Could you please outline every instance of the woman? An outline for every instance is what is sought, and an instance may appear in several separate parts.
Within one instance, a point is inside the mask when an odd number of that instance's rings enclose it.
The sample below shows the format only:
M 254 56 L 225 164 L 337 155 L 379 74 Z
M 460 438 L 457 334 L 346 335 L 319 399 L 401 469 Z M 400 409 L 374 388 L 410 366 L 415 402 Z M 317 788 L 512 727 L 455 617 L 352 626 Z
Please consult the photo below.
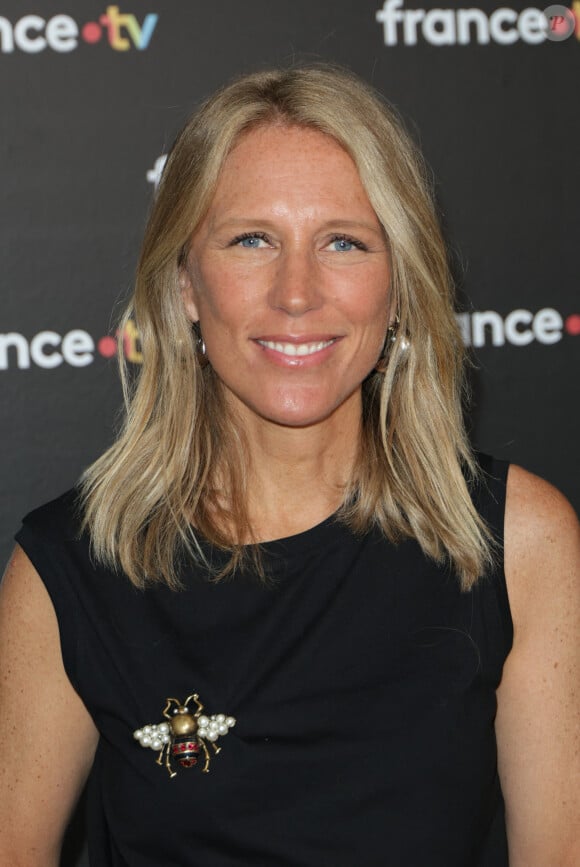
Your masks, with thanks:
M 575 731 L 577 709 L 578 528 L 570 506 L 548 484 L 519 469 L 472 456 L 461 423 L 462 348 L 453 314 L 445 253 L 421 162 L 396 118 L 364 84 L 336 68 L 314 67 L 246 76 L 212 97 L 185 127 L 170 156 L 146 233 L 131 310 L 140 328 L 145 363 L 136 384 L 126 382 L 128 417 L 119 441 L 85 474 L 81 488 L 27 516 L 2 590 L 0 654 L 3 745 L 0 861 L 16 865 L 55 865 L 68 816 L 90 771 L 89 846 L 95 865 L 442 865 L 508 865 L 533 867 L 577 864 L 578 845 Z

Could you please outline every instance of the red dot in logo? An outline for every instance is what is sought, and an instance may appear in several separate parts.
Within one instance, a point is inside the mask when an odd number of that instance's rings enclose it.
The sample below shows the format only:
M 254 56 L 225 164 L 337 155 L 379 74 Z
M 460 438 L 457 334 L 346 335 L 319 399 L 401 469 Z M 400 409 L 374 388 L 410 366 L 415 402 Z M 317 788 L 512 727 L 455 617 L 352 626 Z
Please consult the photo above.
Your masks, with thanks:
M 87 22 L 83 27 L 81 31 L 81 35 L 84 41 L 92 44 L 98 42 L 102 36 L 102 30 L 99 24 L 95 22 Z
M 100 354 L 105 357 L 109 358 L 115 355 L 117 350 L 117 344 L 115 338 L 108 336 L 103 336 L 98 342 L 97 347 Z
M 580 335 L 580 314 L 571 314 L 565 321 L 565 330 L 571 335 L 576 336 Z

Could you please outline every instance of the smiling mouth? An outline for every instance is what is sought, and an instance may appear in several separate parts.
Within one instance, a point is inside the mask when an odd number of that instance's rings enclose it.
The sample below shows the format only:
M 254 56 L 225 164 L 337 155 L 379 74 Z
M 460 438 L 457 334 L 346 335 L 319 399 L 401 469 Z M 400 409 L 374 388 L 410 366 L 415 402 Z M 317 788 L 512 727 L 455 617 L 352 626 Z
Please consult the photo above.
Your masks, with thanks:
M 260 345 L 268 349 L 273 350 L 289 357 L 306 356 L 313 354 L 322 350 L 334 343 L 334 339 L 313 342 L 307 343 L 296 343 L 278 342 L 262 340 L 257 341 Z

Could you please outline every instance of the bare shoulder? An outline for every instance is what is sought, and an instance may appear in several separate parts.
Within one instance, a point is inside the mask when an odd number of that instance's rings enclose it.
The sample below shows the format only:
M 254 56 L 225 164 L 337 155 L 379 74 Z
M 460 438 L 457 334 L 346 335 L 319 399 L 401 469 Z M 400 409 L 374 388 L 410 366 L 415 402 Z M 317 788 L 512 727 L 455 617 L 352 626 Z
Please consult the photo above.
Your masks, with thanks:
M 82 719 L 85 729 L 92 732 L 94 727 L 88 713 L 68 679 L 62 659 L 58 622 L 52 602 L 44 584 L 30 560 L 21 548 L 17 545 L 0 585 L 0 670 L 6 671 L 9 676 L 0 679 L 0 695 L 5 695 L 11 700 L 21 696 L 21 700 L 25 700 L 27 714 L 38 707 L 38 701 L 29 703 L 26 695 L 45 695 L 52 700 L 43 705 L 41 713 L 45 715 L 52 706 L 54 713 L 67 718 L 72 715 L 78 721 Z M 9 702 L 0 703 L 0 722 L 4 719 Z
M 17 545 L 8 565 L 0 586 L 0 646 L 4 649 L 0 662 L 4 661 L 8 652 L 13 658 L 13 664 L 20 664 L 21 657 L 30 662 L 29 656 L 35 659 L 37 666 L 45 666 L 55 676 L 60 673 L 60 666 L 53 667 L 55 655 L 61 663 L 58 627 L 55 612 L 46 589 L 36 570 L 22 549 Z
M 508 477 L 505 524 L 505 571 L 514 628 L 513 647 L 504 665 L 502 681 L 497 692 L 498 702 L 496 725 L 499 770 L 505 799 L 510 861 L 512 867 L 571 867 L 580 863 L 580 828 L 578 824 L 580 760 L 578 737 L 580 717 L 580 642 L 580 531 L 575 513 L 565 497 L 550 484 L 518 467 L 511 467 Z
M 58 622 L 50 597 L 40 577 L 24 552 L 17 547 L 0 586 L 0 863 L 57 865 L 61 841 L 67 822 L 90 768 L 97 742 L 97 732 L 90 715 L 69 681 L 62 660 Z
M 569 502 L 560 491 L 548 482 L 516 465 L 511 465 L 508 474 L 506 515 L 510 519 L 511 528 L 519 537 L 522 533 L 526 535 L 531 542 L 539 530 L 544 541 L 554 541 L 559 534 L 578 533 L 578 520 L 575 512 Z
M 554 596 L 580 604 L 580 525 L 574 510 L 568 501 L 553 485 L 517 466 L 511 466 L 508 475 L 505 524 L 505 568 L 515 628 L 521 627 L 538 606 L 549 599 L 555 601 Z

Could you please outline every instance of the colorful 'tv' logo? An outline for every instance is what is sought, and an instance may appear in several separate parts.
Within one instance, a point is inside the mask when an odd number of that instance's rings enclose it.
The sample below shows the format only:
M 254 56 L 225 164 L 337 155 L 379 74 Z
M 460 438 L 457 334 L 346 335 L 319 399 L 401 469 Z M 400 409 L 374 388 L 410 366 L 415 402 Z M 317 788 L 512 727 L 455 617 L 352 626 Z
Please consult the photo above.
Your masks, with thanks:
M 131 41 L 138 50 L 145 50 L 149 44 L 157 23 L 158 15 L 154 13 L 148 13 L 140 26 L 135 15 L 120 12 L 119 7 L 111 5 L 107 7 L 105 14 L 101 15 L 98 22 L 88 22 L 81 28 L 81 38 L 88 43 L 95 43 L 101 40 L 105 28 L 109 43 L 114 50 L 125 51 L 131 49 Z
M 37 54 L 48 49 L 60 53 L 70 53 L 78 48 L 80 37 L 85 43 L 92 44 L 99 42 L 105 34 L 109 44 L 115 51 L 127 51 L 133 46 L 142 51 L 148 47 L 157 24 L 159 15 L 152 13 L 147 14 L 141 25 L 134 14 L 121 13 L 118 6 L 110 5 L 98 21 L 90 21 L 81 26 L 69 15 L 58 14 L 47 20 L 37 14 L 26 14 L 13 24 L 6 18 L 0 15 L 0 54 L 11 54 L 16 50 L 29 54 Z

